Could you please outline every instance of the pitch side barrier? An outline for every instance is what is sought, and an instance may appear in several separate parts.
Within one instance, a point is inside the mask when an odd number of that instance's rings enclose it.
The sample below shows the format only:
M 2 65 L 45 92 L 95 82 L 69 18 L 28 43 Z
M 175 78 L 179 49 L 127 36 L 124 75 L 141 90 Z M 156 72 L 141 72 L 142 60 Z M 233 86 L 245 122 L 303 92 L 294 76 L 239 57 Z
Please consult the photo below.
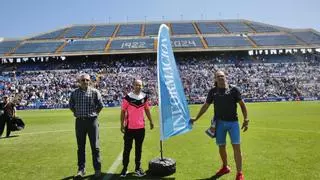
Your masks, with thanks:
M 296 97 L 298 98 L 290 97 L 272 97 L 268 98 L 245 98 L 244 101 L 247 102 L 276 102 L 293 101 L 315 101 L 320 100 L 320 97 Z

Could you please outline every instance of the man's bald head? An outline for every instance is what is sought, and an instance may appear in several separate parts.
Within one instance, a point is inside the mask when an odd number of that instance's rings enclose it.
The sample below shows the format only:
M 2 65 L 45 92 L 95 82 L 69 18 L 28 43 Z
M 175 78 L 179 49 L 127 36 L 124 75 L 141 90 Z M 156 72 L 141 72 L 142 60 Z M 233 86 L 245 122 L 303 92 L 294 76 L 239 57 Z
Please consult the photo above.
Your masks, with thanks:
M 133 85 L 134 89 L 134 93 L 136 94 L 139 94 L 143 86 L 142 80 L 138 79 L 135 79 Z

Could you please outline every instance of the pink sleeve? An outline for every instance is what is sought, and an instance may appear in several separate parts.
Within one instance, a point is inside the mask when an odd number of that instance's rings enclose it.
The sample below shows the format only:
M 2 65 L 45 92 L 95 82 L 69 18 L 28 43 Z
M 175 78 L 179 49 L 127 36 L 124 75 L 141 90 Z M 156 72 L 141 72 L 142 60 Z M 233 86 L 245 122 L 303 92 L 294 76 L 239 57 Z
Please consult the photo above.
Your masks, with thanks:
M 122 110 L 126 110 L 128 108 L 129 104 L 127 100 L 125 99 L 123 99 L 121 107 Z

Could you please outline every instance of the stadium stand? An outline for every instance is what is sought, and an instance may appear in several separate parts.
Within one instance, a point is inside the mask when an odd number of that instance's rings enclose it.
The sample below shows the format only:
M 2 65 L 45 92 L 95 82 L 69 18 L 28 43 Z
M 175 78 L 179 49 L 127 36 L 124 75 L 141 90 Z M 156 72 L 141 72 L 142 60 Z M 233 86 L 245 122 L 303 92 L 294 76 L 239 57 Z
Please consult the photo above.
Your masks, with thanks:
M 250 33 L 254 32 L 251 28 L 242 22 L 223 22 L 223 26 L 229 31 L 227 32 L 234 33 Z
M 70 28 L 69 28 L 63 36 L 65 38 L 84 38 L 86 34 L 90 31 L 93 26 L 74 26 Z
M 218 23 L 212 22 L 201 22 L 197 23 L 197 25 L 199 29 L 202 34 L 223 34 L 224 32 L 224 31 Z
M 255 30 L 255 32 L 259 33 L 270 32 L 280 32 L 279 30 L 274 27 L 272 27 L 272 26 L 259 23 L 253 22 L 248 22 L 247 25 L 251 27 L 251 28 Z
M 75 40 L 95 40 L 98 38 L 108 38 L 108 41 L 103 52 L 100 49 L 87 51 L 82 51 L 81 48 L 76 51 L 63 51 L 64 47 L 69 44 L 64 43 L 53 52 L 47 52 L 51 56 L 65 56 L 77 54 L 92 55 L 94 51 L 100 54 L 112 54 L 133 53 L 133 49 L 138 49 L 142 52 L 156 52 L 156 46 L 149 44 L 149 40 L 139 40 L 142 39 L 154 38 L 154 44 L 157 44 L 157 37 L 158 29 L 161 23 L 167 24 L 171 28 L 172 39 L 181 38 L 190 38 L 196 40 L 187 46 L 174 46 L 176 52 L 193 51 L 209 51 L 227 50 L 234 47 L 238 50 L 248 50 L 263 49 L 267 48 L 272 49 L 286 48 L 295 46 L 295 48 L 320 48 L 319 32 L 310 29 L 304 30 L 298 30 L 285 28 L 246 20 L 231 20 L 207 21 L 193 21 L 157 22 L 131 23 L 121 24 L 77 25 L 66 28 L 59 29 L 48 33 L 41 34 L 32 38 L 21 40 L 25 43 L 32 43 L 40 41 L 44 41 L 51 43 L 61 40 L 67 42 Z M 8 57 L 12 58 L 21 57 L 21 53 L 17 53 L 13 50 L 20 48 L 18 43 L 11 51 L 0 54 L 2 58 Z M 37 50 L 29 50 L 33 57 Z M 120 48 L 124 44 L 130 47 Z M 139 45 L 136 45 L 136 41 L 140 41 Z M 22 56 L 28 56 L 28 52 Z M 130 48 L 133 43 L 134 48 Z M 196 43 L 196 47 L 191 45 Z M 198 40 L 200 38 L 201 46 Z M 146 46 L 142 44 L 148 43 Z
M 320 44 L 320 35 L 317 34 L 311 31 L 302 31 L 298 32 L 295 32 L 291 33 L 293 34 L 305 42 L 309 44 Z
M 67 29 L 59 29 L 61 30 L 57 30 L 52 32 L 41 34 L 43 35 L 36 36 L 30 39 L 31 40 L 39 40 L 52 39 L 56 39 L 60 37 Z
M 126 25 L 121 25 L 119 30 L 117 34 L 117 36 L 139 36 L 141 33 L 141 24 L 124 24 Z
M 242 53 L 237 52 L 233 53 L 211 54 L 200 55 L 193 53 L 178 55 L 176 57 L 182 80 L 189 103 L 199 103 L 203 102 L 207 92 L 213 85 L 213 75 L 215 70 L 222 69 L 228 73 L 228 81 L 239 86 L 243 89 L 243 96 L 248 101 L 275 100 L 273 101 L 288 100 L 293 100 L 298 97 L 301 98 L 314 98 L 320 97 L 320 67 L 320 60 L 314 56 L 285 54 L 281 55 L 258 55 L 259 57 L 251 57 Z M 149 55 L 123 55 L 113 56 L 106 59 L 102 56 L 93 58 L 96 60 L 73 57 L 68 60 L 62 61 L 57 60 L 48 67 L 44 67 L 45 62 L 34 62 L 16 63 L 15 79 L 13 77 L 12 72 L 2 76 L 1 81 L 2 87 L 1 91 L 5 94 L 16 92 L 23 95 L 24 102 L 22 104 L 23 108 L 58 108 L 67 107 L 67 104 L 70 92 L 75 88 L 77 84 L 75 80 L 79 73 L 85 72 L 90 74 L 95 83 L 95 85 L 102 93 L 106 106 L 115 106 L 119 105 L 122 96 L 130 90 L 131 82 L 137 75 L 142 77 L 145 82 L 144 91 L 150 94 L 153 104 L 157 104 L 156 70 L 155 57 L 151 54 Z M 23 68 L 33 66 L 35 69 L 31 71 Z
M 123 95 L 130 91 L 132 79 L 139 75 L 145 82 L 144 91 L 149 94 L 153 104 L 157 104 L 156 67 L 156 49 L 158 29 L 161 23 L 157 22 L 130 24 L 78 25 L 42 34 L 29 39 L 6 41 L 0 42 L 0 56 L 1 60 L 0 73 L 0 94 L 20 94 L 23 98 L 19 108 L 66 108 L 71 91 L 77 86 L 76 77 L 81 73 L 89 73 L 93 81 L 93 85 L 101 91 L 105 106 L 118 106 Z M 184 89 L 189 103 L 203 103 L 208 90 L 213 86 L 213 74 L 218 68 L 227 72 L 229 83 L 240 86 L 246 102 L 265 101 L 320 100 L 320 34 L 313 30 L 297 30 L 285 28 L 244 20 L 222 20 L 220 21 L 166 22 L 172 30 L 171 44 L 174 50 Z
M 15 51 L 14 53 L 16 54 L 20 54 L 37 53 L 54 53 L 58 47 L 62 45 L 63 43 L 63 41 L 58 41 L 54 42 L 50 41 L 52 42 L 25 42 L 20 45 Z
M 196 32 L 192 24 L 193 23 L 172 23 L 171 26 L 172 33 L 173 35 L 186 34 L 196 34 Z
M 244 37 L 240 36 L 225 36 L 223 37 L 205 37 L 205 39 L 207 42 L 209 47 L 235 47 L 252 46 L 249 41 L 247 41 Z
M 110 50 L 124 50 L 141 49 L 152 49 L 154 48 L 154 44 L 153 39 L 128 39 L 124 40 L 113 40 L 111 44 Z
M 249 37 L 256 42 L 256 44 L 260 46 L 276 46 L 293 45 L 301 45 L 301 43 L 296 40 L 292 38 L 288 35 L 253 35 Z
M 193 48 L 197 47 L 197 48 L 201 47 L 202 48 L 203 46 L 201 42 L 200 38 L 196 37 L 192 37 L 190 38 L 171 38 L 172 46 L 174 48 L 188 48 L 192 47 Z
M 88 38 L 105 37 L 110 37 L 112 36 L 114 31 L 115 31 L 116 26 L 114 25 L 98 25 L 100 26 L 96 26 L 94 30 L 88 35 Z
M 159 28 L 161 24 L 146 24 L 145 27 L 145 36 L 157 36 L 158 34 Z
M 7 53 L 11 52 L 17 45 L 21 43 L 21 41 L 2 41 L 4 42 L 0 42 L 0 56 L 5 55 Z
M 94 51 L 103 52 L 107 43 L 108 40 L 72 40 L 71 42 L 70 40 L 62 50 L 62 52 L 73 52 Z

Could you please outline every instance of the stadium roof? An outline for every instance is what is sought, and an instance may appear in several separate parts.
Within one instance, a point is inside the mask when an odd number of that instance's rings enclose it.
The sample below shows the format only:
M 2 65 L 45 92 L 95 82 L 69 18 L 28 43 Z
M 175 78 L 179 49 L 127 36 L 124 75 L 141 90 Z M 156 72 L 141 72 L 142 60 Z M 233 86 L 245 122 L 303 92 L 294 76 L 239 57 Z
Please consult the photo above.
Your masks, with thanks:
M 175 52 L 192 51 L 192 52 L 203 51 L 227 51 L 273 49 L 291 49 L 320 48 L 320 33 L 312 29 L 292 29 L 246 20 L 219 20 L 215 21 L 188 21 L 156 22 L 108 24 L 75 25 L 48 32 L 29 38 L 17 40 L 6 40 L 0 41 L 0 58 L 52 56 L 90 55 L 109 54 L 148 53 L 156 53 L 157 37 L 159 26 L 163 23 L 167 24 L 170 28 L 171 32 L 171 42 Z

